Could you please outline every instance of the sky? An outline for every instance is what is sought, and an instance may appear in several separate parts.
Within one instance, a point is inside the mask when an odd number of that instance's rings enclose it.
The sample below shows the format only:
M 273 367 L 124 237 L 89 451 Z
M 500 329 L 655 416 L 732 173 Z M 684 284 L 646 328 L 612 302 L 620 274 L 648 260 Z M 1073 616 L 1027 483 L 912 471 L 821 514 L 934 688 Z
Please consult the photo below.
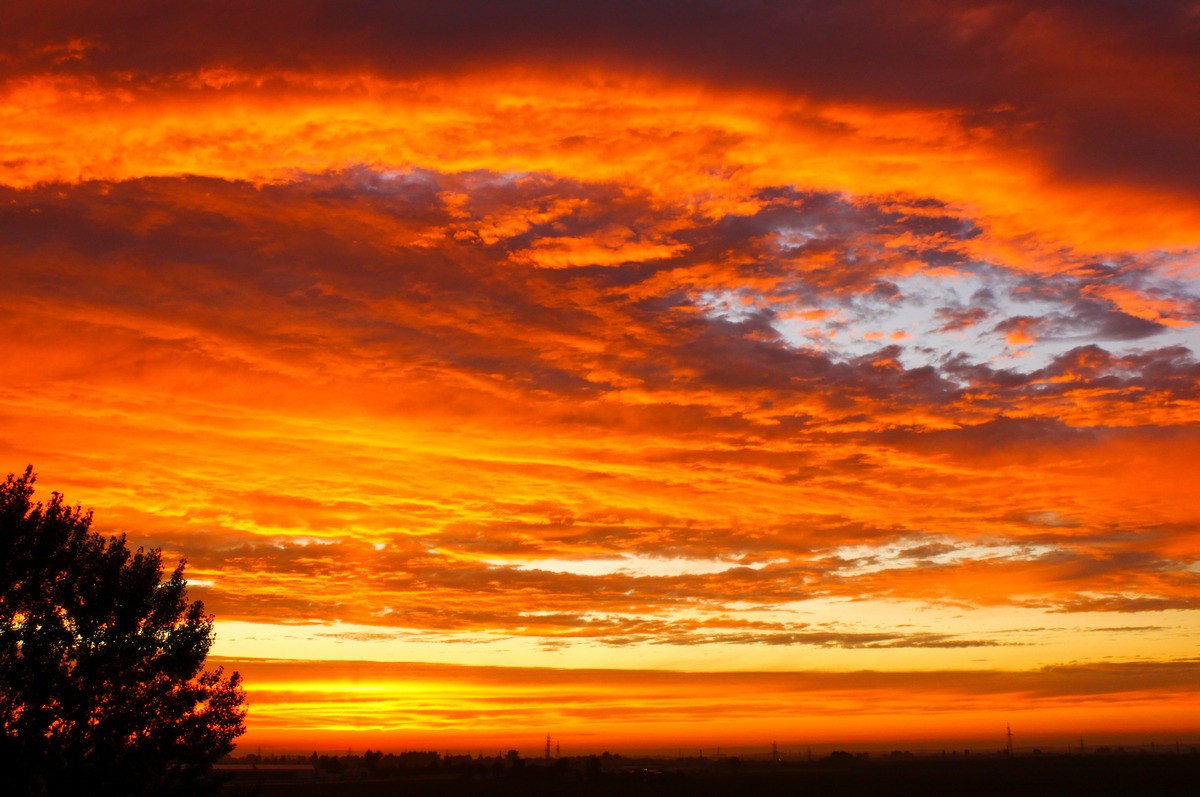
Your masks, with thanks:
M 1089 739 L 1200 743 L 1200 261 L 1200 4 L 1193 2 L 682 2 L 331 2 L 170 4 L 119 1 L 4 3 L 0 21 L 0 471 L 37 470 L 40 488 L 95 509 L 95 528 L 186 561 L 190 593 L 218 618 L 211 660 L 244 674 L 250 709 L 243 747 L 540 751 L 548 733 L 565 753 L 650 749 L 800 749 L 838 744 L 1003 746 L 1006 724 L 1021 744 L 1065 747 Z

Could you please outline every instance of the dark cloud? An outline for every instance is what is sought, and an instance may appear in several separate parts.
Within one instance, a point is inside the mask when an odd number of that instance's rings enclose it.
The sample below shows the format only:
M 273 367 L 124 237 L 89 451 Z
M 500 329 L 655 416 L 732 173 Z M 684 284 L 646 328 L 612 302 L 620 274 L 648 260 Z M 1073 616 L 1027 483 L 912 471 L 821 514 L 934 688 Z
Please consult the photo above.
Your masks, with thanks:
M 1113 594 L 1084 597 L 1045 604 L 1041 604 L 1052 611 L 1069 613 L 1090 612 L 1116 612 L 1123 613 L 1152 612 L 1178 610 L 1194 610 L 1200 607 L 1200 599 L 1193 597 L 1175 598 L 1153 595 L 1134 595 Z
M 1089 632 L 1108 633 L 1126 632 L 1139 633 L 1150 631 L 1161 631 L 1170 630 L 1166 626 L 1115 626 L 1113 627 L 1100 627 L 1088 629 Z
M 624 638 L 623 643 L 648 642 L 655 644 L 687 645 L 740 644 L 778 646 L 811 646 L 827 648 L 858 649 L 951 649 L 1001 646 L 1007 643 L 994 640 L 961 638 L 951 635 L 927 633 L 921 634 L 806 632 L 801 633 L 778 632 L 766 634 L 744 633 L 718 633 L 702 634 L 670 633 L 659 639 L 641 639 L 634 637 Z
M 942 323 L 936 330 L 940 332 L 953 332 L 968 329 L 975 326 L 990 317 L 990 311 L 982 307 L 940 307 L 935 312 L 935 317 Z
M 903 549 L 898 555 L 904 558 L 916 560 L 923 560 L 942 555 L 952 553 L 958 550 L 956 546 L 946 543 L 931 543 Z
M 782 5 L 748 0 L 696 4 L 679 0 L 651 3 L 571 3 L 525 0 L 490 9 L 468 0 L 435 4 L 404 2 L 209 3 L 188 9 L 137 0 L 99 4 L 64 2 L 8 5 L 0 17 L 3 69 L 10 77 L 46 71 L 97 76 L 105 81 L 168 89 L 178 74 L 206 69 L 368 72 L 401 79 L 506 66 L 603 67 L 804 95 L 820 100 L 959 110 L 967 124 L 981 125 L 1044 150 L 1061 176 L 1083 182 L 1125 180 L 1156 185 L 1193 196 L 1200 169 L 1193 143 L 1200 134 L 1200 114 L 1187 91 L 1200 77 L 1200 24 L 1189 1 L 1169 0 L 1152 4 L 1056 2 L 961 3 L 953 5 L 856 0 L 833 5 L 815 0 Z
M 1047 366 L 1027 372 L 995 367 L 960 358 L 949 358 L 941 366 L 946 375 L 968 384 L 968 391 L 984 391 L 998 399 L 996 409 L 1026 400 L 1068 396 L 1078 391 L 1101 387 L 1109 391 L 1101 402 L 1115 404 L 1140 401 L 1148 392 L 1170 396 L 1172 400 L 1188 400 L 1197 395 L 1197 380 L 1200 376 L 1200 366 L 1191 350 L 1180 345 L 1116 354 L 1096 343 L 1076 347 L 1054 357 Z M 1010 422 L 998 418 L 995 422 Z
M 1032 372 L 1028 378 L 1031 383 L 1052 382 L 1056 387 L 1039 389 L 1043 393 L 1070 390 L 1081 387 L 1086 383 L 1107 387 L 1128 388 L 1166 393 L 1181 399 L 1195 395 L 1200 374 L 1200 365 L 1192 351 L 1184 347 L 1167 347 L 1117 356 L 1095 344 L 1075 348 L 1057 357 L 1045 368 Z
M 1046 337 L 1053 339 L 1102 340 L 1117 341 L 1144 339 L 1167 331 L 1167 327 L 1157 322 L 1130 315 L 1098 301 L 1078 300 L 1069 313 L 1055 313 L 1046 322 Z
M 1039 448 L 1089 444 L 1097 439 L 1097 433 L 1092 430 L 1075 428 L 1054 419 L 1020 418 L 1002 416 L 982 423 L 954 429 L 915 432 L 903 429 L 894 429 L 882 432 L 879 436 L 882 441 L 910 448 L 929 448 L 941 451 L 962 453 L 1027 449 L 1031 455 Z

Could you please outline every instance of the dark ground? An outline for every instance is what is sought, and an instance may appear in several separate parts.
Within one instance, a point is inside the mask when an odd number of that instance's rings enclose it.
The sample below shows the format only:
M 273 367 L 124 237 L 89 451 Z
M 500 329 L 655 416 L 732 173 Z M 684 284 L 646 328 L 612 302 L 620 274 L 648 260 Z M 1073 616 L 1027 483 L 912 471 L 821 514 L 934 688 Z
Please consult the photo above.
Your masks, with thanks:
M 636 797 L 643 795 L 680 795 L 684 797 L 708 797 L 792 795 L 954 795 L 958 797 L 1059 797 L 1066 795 L 1200 795 L 1200 755 L 1117 755 L 942 758 L 837 762 L 724 765 L 672 771 L 630 769 L 598 773 L 565 768 L 536 767 L 487 773 L 388 773 L 360 779 L 320 779 L 303 782 L 244 781 L 227 784 L 221 797 L 256 795 L 263 797 L 371 797 L 387 795 L 414 797 Z

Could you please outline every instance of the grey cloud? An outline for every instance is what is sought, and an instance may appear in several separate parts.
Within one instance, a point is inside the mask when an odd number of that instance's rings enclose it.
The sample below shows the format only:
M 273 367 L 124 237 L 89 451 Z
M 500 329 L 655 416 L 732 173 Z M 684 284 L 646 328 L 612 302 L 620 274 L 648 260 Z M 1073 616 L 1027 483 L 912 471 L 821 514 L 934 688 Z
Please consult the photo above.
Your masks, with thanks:
M 951 332 L 964 330 L 976 326 L 991 316 L 990 311 L 982 307 L 940 307 L 935 312 L 936 318 L 943 323 L 937 329 L 941 332 Z

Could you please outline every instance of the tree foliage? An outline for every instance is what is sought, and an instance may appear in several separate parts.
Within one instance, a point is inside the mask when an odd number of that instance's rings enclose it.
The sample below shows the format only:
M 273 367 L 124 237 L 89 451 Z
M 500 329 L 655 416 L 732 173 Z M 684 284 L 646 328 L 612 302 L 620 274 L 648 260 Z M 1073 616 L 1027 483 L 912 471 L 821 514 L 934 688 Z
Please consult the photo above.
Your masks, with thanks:
M 233 740 L 244 731 L 243 693 L 238 674 L 203 668 L 213 638 L 212 621 L 200 601 L 188 602 L 182 562 L 165 581 L 160 550 L 128 550 L 124 536 L 106 537 L 91 531 L 91 512 L 66 505 L 57 492 L 45 503 L 32 503 L 35 475 L 30 467 L 19 477 L 10 474 L 0 488 L 0 731 L 0 773 L 23 794 L 181 794 L 205 792 L 211 785 L 211 764 L 233 748 Z

